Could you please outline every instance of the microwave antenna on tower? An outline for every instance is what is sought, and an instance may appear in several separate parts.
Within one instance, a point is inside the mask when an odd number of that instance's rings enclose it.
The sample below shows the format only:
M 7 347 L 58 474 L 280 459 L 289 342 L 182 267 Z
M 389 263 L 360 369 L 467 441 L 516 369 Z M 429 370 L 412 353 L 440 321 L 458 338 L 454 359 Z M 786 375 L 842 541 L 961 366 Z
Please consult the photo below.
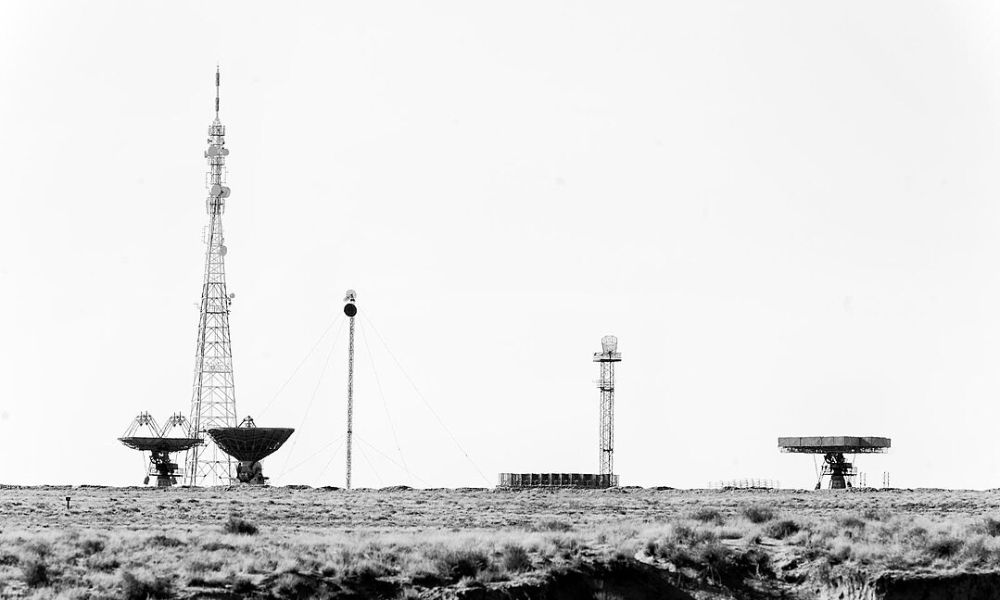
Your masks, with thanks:
M 344 313 L 349 319 L 348 371 L 347 410 L 346 455 L 346 489 L 351 490 L 352 460 L 353 412 L 353 387 L 354 355 L 355 317 L 358 310 L 356 304 L 356 291 L 347 289 L 344 300 Z
M 593 362 L 600 363 L 600 378 L 597 382 L 597 386 L 600 391 L 599 422 L 599 475 L 613 475 L 614 425 L 614 393 L 615 389 L 614 376 L 615 363 L 622 361 L 621 355 L 617 350 L 617 338 L 611 334 L 603 337 L 601 341 L 602 349 L 601 353 L 594 353 Z
M 225 127 L 219 119 L 220 72 L 217 67 L 216 77 L 215 118 L 208 130 L 208 146 L 204 154 L 210 168 L 206 184 L 209 189 L 206 205 L 209 221 L 205 235 L 206 250 L 204 276 L 201 296 L 191 408 L 189 438 L 203 438 L 206 444 L 193 447 L 188 453 L 185 468 L 185 482 L 188 486 L 203 483 L 211 485 L 230 484 L 234 476 L 234 460 L 220 448 L 206 432 L 211 429 L 236 427 L 237 423 L 229 319 L 230 306 L 234 295 L 227 293 L 224 258 L 228 250 L 224 244 L 222 217 L 230 190 L 225 184 L 225 158 L 230 152 L 225 147 Z

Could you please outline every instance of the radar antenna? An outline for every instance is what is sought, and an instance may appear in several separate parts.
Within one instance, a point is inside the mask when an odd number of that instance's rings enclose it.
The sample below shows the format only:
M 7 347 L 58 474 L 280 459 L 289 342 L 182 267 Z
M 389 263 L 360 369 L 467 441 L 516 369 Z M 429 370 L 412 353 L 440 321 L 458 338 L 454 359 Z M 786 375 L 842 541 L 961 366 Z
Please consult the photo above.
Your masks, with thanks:
M 883 437 L 820 436 L 812 437 L 778 437 L 778 446 L 781 452 L 823 455 L 824 464 L 816 486 L 817 491 L 822 487 L 822 477 L 829 476 L 829 489 L 844 489 L 853 487 L 853 480 L 857 473 L 855 466 L 846 460 L 845 454 L 870 454 L 885 453 L 891 446 L 891 439 Z

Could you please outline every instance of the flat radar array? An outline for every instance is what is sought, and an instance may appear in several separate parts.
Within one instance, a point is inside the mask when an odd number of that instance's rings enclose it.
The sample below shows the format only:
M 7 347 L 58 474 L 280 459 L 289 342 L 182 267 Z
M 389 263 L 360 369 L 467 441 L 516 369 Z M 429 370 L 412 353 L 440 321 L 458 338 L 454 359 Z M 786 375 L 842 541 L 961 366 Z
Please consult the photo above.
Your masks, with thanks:
M 876 454 L 885 453 L 891 446 L 891 439 L 886 437 L 822 436 L 812 437 L 778 437 L 778 446 L 781 452 L 823 455 L 824 464 L 815 489 L 822 488 L 822 478 L 829 475 L 829 489 L 844 489 L 853 487 L 853 479 L 857 474 L 854 465 L 846 460 L 845 454 Z

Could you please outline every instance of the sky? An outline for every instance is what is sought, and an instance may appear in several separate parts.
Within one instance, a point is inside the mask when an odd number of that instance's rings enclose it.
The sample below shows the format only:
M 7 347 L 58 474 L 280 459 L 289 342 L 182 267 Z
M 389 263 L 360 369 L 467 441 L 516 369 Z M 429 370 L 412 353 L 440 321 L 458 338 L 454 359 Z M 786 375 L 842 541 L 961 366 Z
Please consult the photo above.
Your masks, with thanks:
M 358 290 L 354 486 L 491 487 L 500 472 L 594 472 L 597 468 L 598 366 L 590 361 L 606 333 L 619 336 L 614 461 L 623 485 L 701 487 L 720 480 L 763 478 L 806 489 L 816 482 L 812 457 L 778 453 L 777 436 L 881 435 L 893 438 L 891 453 L 856 460 L 871 485 L 889 471 L 893 487 L 1000 488 L 996 424 L 1000 416 L 1000 183 L 1000 7 L 991 2 L 553 2 L 304 2 L 279 10 L 271 3 L 8 2 L 0 15 L 0 484 L 140 484 L 146 459 L 116 441 L 138 412 L 188 414 L 204 253 L 205 130 L 213 118 L 215 64 L 220 64 L 230 197 L 224 219 L 238 413 L 265 425 L 297 428 L 289 443 L 263 463 L 274 484 L 343 485 L 347 358 L 342 299 L 347 288 Z

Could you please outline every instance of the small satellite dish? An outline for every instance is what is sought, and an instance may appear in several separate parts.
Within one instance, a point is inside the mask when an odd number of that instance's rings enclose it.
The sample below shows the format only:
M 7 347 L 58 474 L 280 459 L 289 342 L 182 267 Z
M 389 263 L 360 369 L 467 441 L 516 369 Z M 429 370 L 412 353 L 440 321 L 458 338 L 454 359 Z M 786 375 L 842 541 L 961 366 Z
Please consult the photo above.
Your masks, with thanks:
M 235 298 L 235 293 L 231 293 L 230 292 L 229 297 L 231 300 Z
M 345 294 L 343 301 L 348 302 L 352 302 L 356 301 L 356 292 L 352 289 L 348 289 Z
M 223 244 L 220 248 L 220 253 L 223 257 L 224 256 L 227 254 L 228 250 L 226 246 L 224 245 Z
M 210 190 L 210 195 L 214 197 L 227 198 L 230 194 L 230 189 L 226 186 L 219 184 L 213 184 Z

